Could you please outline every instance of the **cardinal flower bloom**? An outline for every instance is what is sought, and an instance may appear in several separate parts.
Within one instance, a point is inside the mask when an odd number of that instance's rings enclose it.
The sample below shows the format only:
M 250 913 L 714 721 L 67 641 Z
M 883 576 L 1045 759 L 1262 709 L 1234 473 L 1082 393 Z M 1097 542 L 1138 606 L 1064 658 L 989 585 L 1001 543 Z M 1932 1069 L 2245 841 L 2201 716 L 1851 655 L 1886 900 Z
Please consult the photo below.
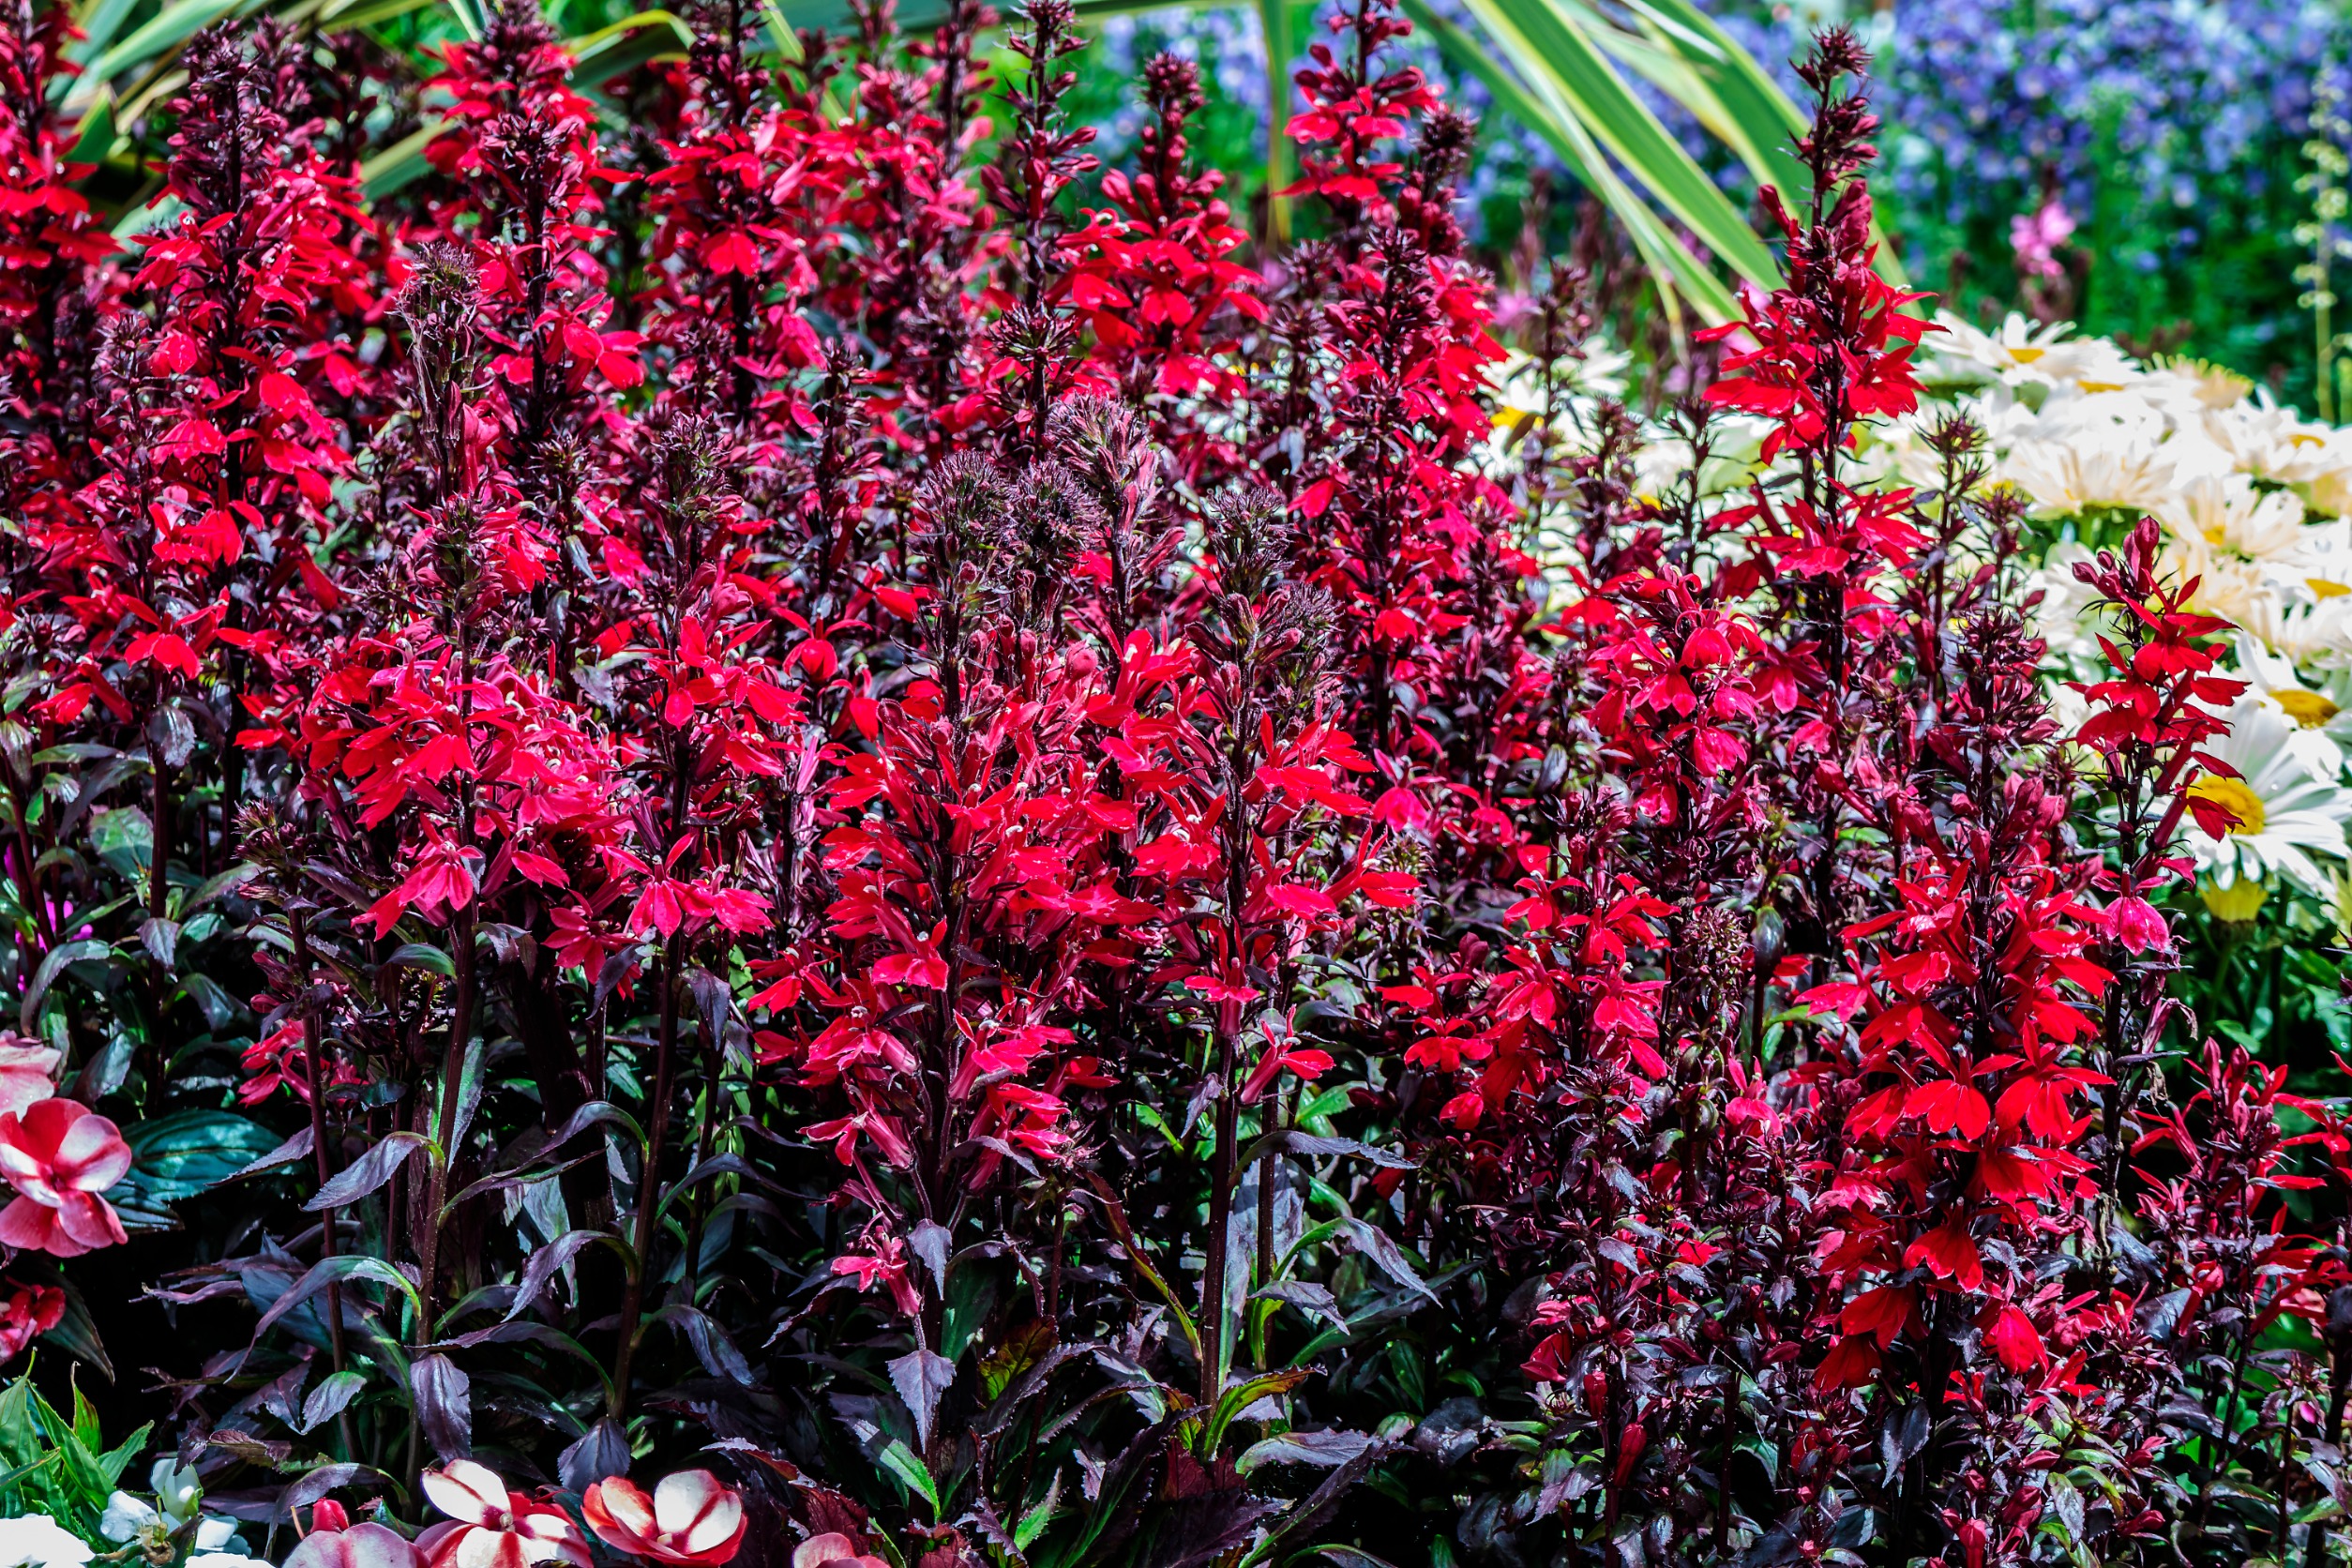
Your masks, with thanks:
M 458 1460 L 440 1470 L 427 1470 L 421 1480 L 428 1499 L 450 1519 L 425 1530 L 415 1541 L 426 1568 L 518 1568 L 559 1560 L 577 1568 L 590 1568 L 591 1556 L 585 1538 L 561 1508 L 510 1493 L 502 1478 L 477 1461 Z
M 716 1568 L 733 1559 L 745 1533 L 746 1520 L 741 1496 L 707 1470 L 696 1470 L 674 1473 L 659 1481 L 651 1497 L 625 1477 L 614 1476 L 589 1486 L 581 1501 L 587 1524 L 602 1541 L 618 1551 L 667 1564 Z
M 21 1195 L 0 1213 L 0 1243 L 67 1258 L 127 1240 L 119 1216 L 99 1194 L 116 1184 L 129 1169 L 133 1155 L 113 1123 L 73 1101 L 53 1097 L 38 1102 L 21 1114 L 0 1115 L 0 1171 Z

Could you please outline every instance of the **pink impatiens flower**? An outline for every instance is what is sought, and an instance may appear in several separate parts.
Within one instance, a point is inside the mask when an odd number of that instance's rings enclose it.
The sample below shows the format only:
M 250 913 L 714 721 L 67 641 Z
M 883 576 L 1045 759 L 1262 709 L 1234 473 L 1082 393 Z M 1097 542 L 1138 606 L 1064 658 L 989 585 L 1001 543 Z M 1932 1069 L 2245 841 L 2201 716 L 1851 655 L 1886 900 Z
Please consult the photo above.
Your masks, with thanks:
M 792 1560 L 792 1568 L 886 1568 L 884 1560 L 877 1557 L 859 1553 L 856 1544 L 847 1535 L 837 1532 L 827 1532 L 808 1538 L 796 1548 Z
M 20 1194 L 0 1214 L 0 1243 L 63 1258 L 127 1241 L 120 1218 L 100 1195 L 119 1182 L 129 1169 L 133 1154 L 113 1123 L 74 1101 L 53 1097 L 38 1101 L 23 1113 L 0 1114 L 0 1171 Z
M 457 1460 L 439 1470 L 427 1470 L 421 1480 L 427 1498 L 449 1519 L 424 1530 L 415 1544 L 427 1568 L 526 1568 L 530 1565 L 560 1561 L 573 1568 L 591 1568 L 591 1554 L 585 1538 L 563 1509 L 509 1492 L 504 1480 L 489 1468 L 471 1460 Z
M 651 1497 L 625 1477 L 613 1476 L 590 1485 L 582 1500 L 582 1512 L 594 1533 L 617 1551 L 680 1568 L 717 1568 L 736 1556 L 746 1524 L 741 1496 L 707 1470 L 696 1470 L 668 1475 L 657 1484 Z
M 62 1052 L 14 1032 L 0 1032 L 0 1114 L 12 1113 L 20 1115 L 40 1101 L 53 1097 L 55 1092 L 54 1076 Z
M 286 1560 L 285 1568 L 417 1568 L 418 1554 L 415 1545 L 384 1524 L 369 1522 L 339 1528 L 315 1528 L 302 1539 Z

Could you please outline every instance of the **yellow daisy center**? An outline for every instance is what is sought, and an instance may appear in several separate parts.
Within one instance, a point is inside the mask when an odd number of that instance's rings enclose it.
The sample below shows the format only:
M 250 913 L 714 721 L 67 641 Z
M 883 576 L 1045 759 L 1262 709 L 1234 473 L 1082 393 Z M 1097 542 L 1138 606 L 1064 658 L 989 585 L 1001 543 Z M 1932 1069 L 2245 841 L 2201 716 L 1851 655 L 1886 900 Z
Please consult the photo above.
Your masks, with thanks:
M 2242 877 L 2228 886 L 2220 886 L 2209 881 L 2200 882 L 2199 893 L 2209 911 L 2217 918 L 2224 922 L 2242 925 L 2253 922 L 2267 898 L 2268 888 L 2261 881 Z
M 2122 390 L 2122 384 L 2085 381 L 2077 383 L 2085 393 L 2099 393 Z
M 2308 579 L 2307 584 L 2316 598 L 2324 600 L 2352 592 L 2352 586 L 2319 579 Z
M 2028 365 L 2043 357 L 2046 352 L 2044 348 L 2031 345 L 2018 345 L 2010 348 L 2009 352 L 2012 358 L 2018 364 Z
M 2276 690 L 2271 695 L 2281 707 L 2303 728 L 2310 729 L 2323 727 L 2341 712 L 2340 706 L 2322 694 L 2298 688 Z
M 2229 831 L 2234 836 L 2256 836 L 2265 830 L 2266 815 L 2262 800 L 2240 779 L 2207 775 L 2194 781 L 2188 792 L 2192 797 L 2212 803 L 2229 813 L 2235 821 Z

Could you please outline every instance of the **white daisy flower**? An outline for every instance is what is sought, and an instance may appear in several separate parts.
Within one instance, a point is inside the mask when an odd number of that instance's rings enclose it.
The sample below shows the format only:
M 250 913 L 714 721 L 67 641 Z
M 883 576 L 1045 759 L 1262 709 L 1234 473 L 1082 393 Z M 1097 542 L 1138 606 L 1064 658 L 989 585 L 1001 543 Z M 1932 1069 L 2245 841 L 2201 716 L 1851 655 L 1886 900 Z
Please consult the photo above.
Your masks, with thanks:
M 2290 596 L 2273 593 L 2251 600 L 2227 618 L 2268 648 L 2302 669 L 2326 670 L 2352 659 L 2352 598 L 2342 586 L 2317 578 L 2305 580 L 2302 592 Z
M 2188 547 L 2194 558 L 2200 550 L 2275 565 L 2298 564 L 2323 543 L 2318 531 L 2304 528 L 2304 505 L 2294 495 L 2284 490 L 2261 491 L 2243 474 L 2191 479 L 2180 490 L 2157 501 L 2149 509 L 2173 536 Z
M 2133 384 L 2135 390 L 2172 417 L 2191 419 L 2208 410 L 2228 409 L 2245 401 L 2253 388 L 2253 382 L 2238 373 L 2201 360 L 2176 357 L 2160 361 Z
M 2159 442 L 2114 432 L 2085 431 L 2070 438 L 2020 441 L 1998 467 L 1998 475 L 2025 493 L 2038 515 L 2050 517 L 2075 515 L 2095 507 L 2149 510 L 2173 492 L 2175 464 Z
M 2234 471 L 2283 485 L 2312 486 L 2352 470 L 2352 433 L 2304 420 L 2292 409 L 2281 409 L 2265 401 L 2247 400 L 2228 407 L 2203 411 L 2195 432 L 2219 451 Z
M 2220 889 L 2271 876 L 2284 877 L 2325 897 L 2332 885 L 2332 871 L 2323 869 L 2313 855 L 2341 859 L 2346 854 L 2345 822 L 2352 819 L 2352 792 L 2314 775 L 2289 742 L 2298 727 L 2277 707 L 2251 696 L 2241 699 L 2228 713 L 2230 731 L 2208 743 L 2204 750 L 2238 771 L 2237 778 L 2209 772 L 2190 786 L 2191 800 L 2222 808 L 2235 821 L 2219 837 L 2209 834 L 2192 812 L 2184 827 L 2184 844 L 2194 855 L 2200 874 Z
M 2237 658 L 2232 674 L 2248 682 L 2251 696 L 2281 712 L 2296 728 L 2286 742 L 2316 777 L 2337 780 L 2344 772 L 2346 745 L 2352 745 L 2352 666 L 2319 671 L 2317 684 L 2307 684 L 2293 659 L 2266 648 L 2255 637 L 2242 632 L 2236 640 Z
M 2111 390 L 2127 384 L 2140 373 L 2128 356 L 2107 339 L 2071 339 L 2071 322 L 2038 326 L 2013 311 L 1996 331 L 1987 333 L 1947 312 L 1939 312 L 1936 320 L 1944 331 L 1930 338 L 1936 361 L 1954 374 L 1974 374 L 2015 385 L 2077 385 L 2088 390 Z
M 2097 639 L 2102 628 L 2097 614 L 2098 607 L 2106 602 L 2098 590 L 2077 579 L 2072 567 L 2095 559 L 2089 548 L 2071 540 L 2053 545 L 2041 567 L 2027 581 L 2028 596 L 2037 591 L 2043 596 L 2033 613 L 2036 633 L 2043 639 L 2053 661 L 2062 660 L 2069 669 L 2086 664 L 2094 668 L 2103 665 L 2103 654 Z

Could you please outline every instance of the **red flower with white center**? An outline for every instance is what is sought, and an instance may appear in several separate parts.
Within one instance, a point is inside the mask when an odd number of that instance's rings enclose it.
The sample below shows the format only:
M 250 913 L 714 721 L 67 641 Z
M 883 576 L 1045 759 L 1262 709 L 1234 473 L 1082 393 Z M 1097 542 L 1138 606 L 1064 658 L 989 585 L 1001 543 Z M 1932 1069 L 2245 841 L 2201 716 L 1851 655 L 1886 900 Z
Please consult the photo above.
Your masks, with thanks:
M 589 1486 L 581 1501 L 588 1525 L 601 1540 L 618 1551 L 665 1564 L 716 1568 L 734 1558 L 746 1526 L 741 1496 L 706 1470 L 676 1472 L 660 1480 L 650 1496 L 625 1477 L 612 1476 Z
M 124 1242 L 127 1237 L 117 1214 L 100 1195 L 120 1181 L 131 1166 L 132 1153 L 113 1122 L 70 1100 L 53 1097 L 39 1101 L 22 1113 L 0 1114 L 0 1171 L 21 1195 L 0 1213 L 0 1243 L 63 1258 Z
M 476 1461 L 460 1460 L 424 1473 L 421 1481 L 428 1499 L 450 1519 L 424 1530 L 415 1542 L 426 1568 L 525 1568 L 529 1565 L 560 1561 L 577 1568 L 590 1568 L 592 1560 L 586 1538 L 561 1508 L 509 1492 L 502 1477 Z
M 285 1568 L 417 1568 L 419 1559 L 416 1546 L 385 1525 L 370 1522 L 348 1528 L 317 1528 L 304 1537 L 288 1557 Z

